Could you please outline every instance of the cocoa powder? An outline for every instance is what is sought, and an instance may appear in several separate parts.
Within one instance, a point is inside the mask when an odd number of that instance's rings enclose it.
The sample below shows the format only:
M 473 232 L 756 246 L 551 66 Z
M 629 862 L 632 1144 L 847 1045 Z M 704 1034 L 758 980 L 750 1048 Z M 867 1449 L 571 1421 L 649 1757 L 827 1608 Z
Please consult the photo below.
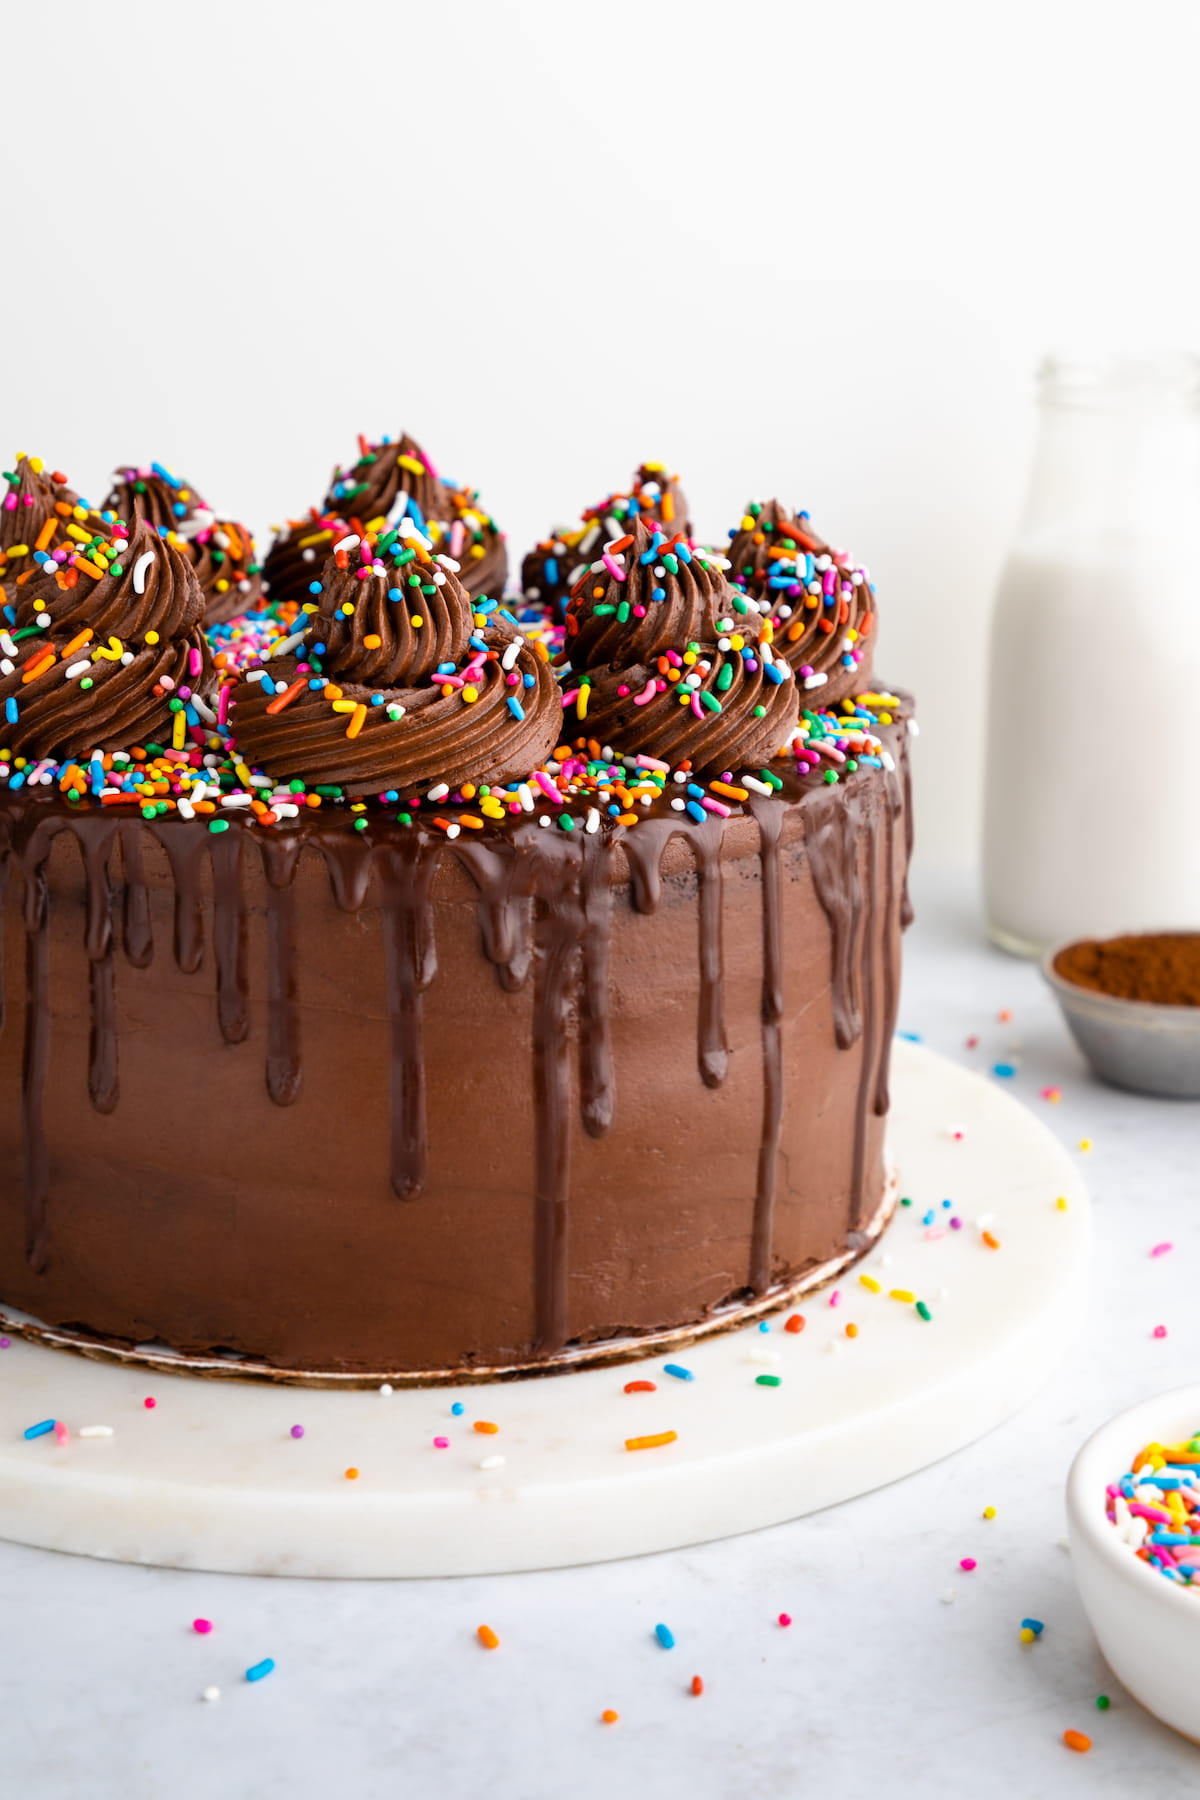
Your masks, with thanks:
M 1200 932 L 1128 935 L 1104 940 L 1087 940 L 1068 946 L 1054 959 L 1054 971 L 1068 982 L 1116 997 L 1159 1004 L 1200 1006 Z

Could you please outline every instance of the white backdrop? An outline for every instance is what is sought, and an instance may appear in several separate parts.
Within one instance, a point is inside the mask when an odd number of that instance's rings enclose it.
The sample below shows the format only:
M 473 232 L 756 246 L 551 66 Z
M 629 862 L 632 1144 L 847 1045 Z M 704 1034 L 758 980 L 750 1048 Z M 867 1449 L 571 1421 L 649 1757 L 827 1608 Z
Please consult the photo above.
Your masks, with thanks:
M 1200 11 L 1190 0 L 823 1 L 788 5 L 611 0 L 604 6 L 305 0 L 183 7 L 158 0 L 62 0 L 9 13 L 4 42 L 5 249 L 0 261 L 0 447 L 44 454 L 97 503 L 116 460 L 164 460 L 255 530 L 320 498 L 330 463 L 352 453 L 355 435 L 412 430 L 449 475 L 478 484 L 515 552 L 656 456 L 682 471 L 701 535 L 721 536 L 750 495 L 776 492 L 869 562 L 880 589 L 883 674 L 918 690 L 921 710 L 920 839 L 927 858 L 975 855 L 987 602 L 1020 499 L 1032 427 L 1032 369 L 1042 348 L 1067 341 L 1192 342 L 1200 335 L 1196 104 Z

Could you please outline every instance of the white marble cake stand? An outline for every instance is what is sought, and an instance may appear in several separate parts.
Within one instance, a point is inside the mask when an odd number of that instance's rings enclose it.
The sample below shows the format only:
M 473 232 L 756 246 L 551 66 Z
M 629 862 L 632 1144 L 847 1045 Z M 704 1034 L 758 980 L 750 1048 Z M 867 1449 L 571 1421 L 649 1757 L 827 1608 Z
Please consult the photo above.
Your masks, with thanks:
M 15 1338 L 0 1354 L 0 1536 L 35 1545 L 123 1561 L 232 1572 L 338 1577 L 423 1576 L 528 1570 L 658 1551 L 766 1526 L 827 1506 L 925 1467 L 1009 1418 L 1048 1377 L 1080 1322 L 1085 1301 L 1089 1230 L 1086 1194 L 1069 1158 L 1037 1120 L 999 1088 L 912 1044 L 896 1042 L 891 1148 L 906 1197 L 882 1242 L 837 1285 L 799 1302 L 806 1328 L 789 1334 L 781 1315 L 665 1356 L 545 1378 L 458 1388 L 334 1391 L 201 1379 L 97 1361 Z M 625 1440 L 671 1430 L 675 1442 L 629 1453 Z M 24 1428 L 53 1417 L 71 1434 L 25 1439 Z M 889 1290 L 909 1290 L 929 1307 L 930 1323 Z M 690 1382 L 663 1373 L 666 1361 L 692 1371 Z M 653 1380 L 656 1392 L 624 1392 L 631 1380 Z M 77 1435 L 91 1426 L 111 1426 L 112 1436 Z M 474 1431 L 476 1419 L 500 1426 L 492 1435 Z

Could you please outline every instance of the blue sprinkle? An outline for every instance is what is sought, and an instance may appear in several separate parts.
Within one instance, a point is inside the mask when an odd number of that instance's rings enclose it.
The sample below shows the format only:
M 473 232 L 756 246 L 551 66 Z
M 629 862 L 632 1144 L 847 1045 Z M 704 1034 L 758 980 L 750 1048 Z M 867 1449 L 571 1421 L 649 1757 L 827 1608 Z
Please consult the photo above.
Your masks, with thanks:
M 666 591 L 664 587 L 658 586 L 652 590 L 652 599 L 656 601 L 663 601 L 666 597 Z
M 262 676 L 261 685 L 264 691 L 273 696 L 277 690 L 277 685 L 273 680 L 271 676 L 264 671 Z
M 323 677 L 315 677 L 309 679 L 308 684 L 310 690 L 318 691 L 323 689 L 326 684 Z
M 671 1649 L 675 1647 L 676 1639 L 667 1625 L 659 1622 L 655 1627 L 655 1635 L 662 1648 Z
M 785 671 L 773 662 L 763 664 L 763 672 L 767 679 L 776 685 L 780 684 L 787 678 Z
M 943 1209 L 951 1209 L 953 1202 L 947 1198 L 941 1202 Z
M 696 823 L 705 824 L 708 818 L 706 811 L 694 800 L 689 799 L 686 803 L 686 810 Z
M 187 516 L 187 505 L 180 501 L 173 503 L 172 509 L 176 517 L 183 518 Z
M 456 671 L 456 666 L 453 661 L 447 661 L 437 666 L 436 673 L 440 675 L 449 674 L 454 674 Z
M 909 1042 L 918 1043 L 923 1042 L 921 1034 L 909 1031 L 899 1031 L 896 1035 L 902 1039 Z
M 544 566 L 544 577 L 546 582 L 551 585 L 556 585 L 558 580 L 558 565 L 555 557 L 547 557 Z
M 759 1331 L 763 1333 L 769 1332 L 770 1326 L 766 1320 L 759 1323 Z
M 372 694 L 370 705 L 375 706 L 383 705 L 385 697 L 383 693 L 377 691 Z
M 14 696 L 8 696 L 5 702 L 5 713 L 6 721 L 10 724 L 14 724 L 18 722 L 19 715 L 17 702 Z
M 315 595 L 319 594 L 323 591 L 322 584 L 319 580 L 315 580 L 309 584 L 309 592 Z M 395 595 L 391 597 L 399 597 Z
M 997 1077 L 1004 1078 L 1012 1078 L 1016 1076 L 1017 1069 L 1012 1063 L 999 1062 L 993 1065 L 993 1072 Z
M 55 1419 L 47 1419 L 25 1429 L 23 1435 L 26 1440 L 36 1439 L 53 1431 L 55 1423 Z
M 691 1381 L 695 1379 L 693 1372 L 684 1366 L 676 1364 L 666 1364 L 663 1369 L 664 1373 L 685 1381 Z
M 458 1402 L 454 1402 L 451 1407 L 452 1414 L 456 1416 L 460 1416 L 464 1413 L 465 1409 L 464 1403 Z
M 500 608 L 500 616 L 515 627 L 518 626 L 518 621 L 511 611 L 506 608 Z
M 21 769 L 11 776 L 9 786 L 11 790 L 16 790 L 20 788 L 24 785 L 26 779 L 27 771 Z
M 535 687 L 536 683 L 536 678 L 534 674 L 530 672 L 525 672 L 522 677 L 523 685 L 526 689 L 531 689 Z
M 311 655 L 319 657 L 326 654 L 327 647 L 325 643 L 321 642 L 311 646 Z
M 273 1672 L 276 1666 L 273 1658 L 268 1657 L 246 1670 L 245 1677 L 248 1682 L 257 1682 Z
M 151 470 L 173 489 L 178 489 L 181 484 L 178 478 L 174 476 L 163 466 L 154 461 L 151 465 Z
M 922 1216 L 922 1224 L 927 1227 L 932 1225 L 935 1221 L 936 1217 L 936 1213 L 931 1209 Z
M 524 709 L 514 695 L 508 695 L 506 701 L 507 707 L 514 718 L 518 721 L 523 721 L 525 717 Z
M 705 796 L 705 790 L 700 786 L 695 783 L 688 783 L 686 791 L 688 795 L 698 800 L 702 800 Z
M 399 602 L 403 597 L 403 590 L 399 588 L 392 588 L 388 590 L 388 599 L 393 602 Z M 319 587 L 315 586 L 312 591 L 319 591 Z
M 1026 1618 L 1021 1621 L 1021 1629 L 1027 1629 L 1033 1631 L 1036 1635 L 1040 1635 L 1044 1629 L 1044 1622 L 1031 1618 Z

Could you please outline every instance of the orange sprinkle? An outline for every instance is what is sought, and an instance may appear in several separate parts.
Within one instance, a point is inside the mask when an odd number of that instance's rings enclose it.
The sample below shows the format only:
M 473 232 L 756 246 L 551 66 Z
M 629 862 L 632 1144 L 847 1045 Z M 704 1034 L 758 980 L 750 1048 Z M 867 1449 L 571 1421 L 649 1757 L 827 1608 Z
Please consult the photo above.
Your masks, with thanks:
M 858 1333 L 858 1326 L 854 1323 L 848 1322 L 845 1327 L 845 1335 L 852 1339 L 857 1337 Z
M 1086 1735 L 1071 1728 L 1063 1732 L 1063 1742 L 1069 1748 L 1079 1753 L 1085 1753 L 1091 1749 L 1091 1739 Z
M 345 1470 L 345 1478 L 349 1480 L 356 1480 L 359 1476 L 359 1470 L 353 1466 Z
M 35 542 L 35 549 L 39 551 L 45 550 L 56 534 L 58 521 L 55 517 L 49 516 L 44 524 Z
M 474 1431 L 486 1434 L 494 1434 L 498 1433 L 499 1429 L 498 1425 L 489 1421 L 478 1420 L 474 1422 Z
M 76 556 L 73 563 L 74 567 L 82 570 L 97 579 L 101 579 L 106 572 L 94 563 L 80 556 Z
M 790 1333 L 797 1334 L 804 1330 L 806 1322 L 803 1315 L 793 1314 L 786 1320 L 784 1329 Z
M 268 714 L 277 714 L 293 700 L 307 685 L 307 677 L 301 677 L 288 686 L 282 693 L 277 693 L 268 703 L 265 710 Z
M 658 1447 L 677 1441 L 677 1433 L 673 1430 L 645 1436 L 636 1437 L 625 1440 L 625 1447 L 627 1451 L 633 1451 Z
M 612 1724 L 617 1722 L 619 1718 L 619 1714 L 613 1709 L 605 1709 L 601 1715 L 602 1721 L 607 1724 Z
M 376 633 L 364 634 L 363 643 L 366 648 L 373 649 L 381 647 L 382 640 L 380 635 Z
M 643 1379 L 638 1379 L 626 1383 L 623 1391 L 627 1394 L 637 1392 L 652 1392 L 657 1391 L 655 1382 Z
M 692 1677 L 691 1686 L 691 1693 L 698 1697 L 704 1693 L 704 1683 L 702 1677 L 696 1675 Z
M 477 1627 L 477 1635 L 481 1643 L 488 1649 L 494 1649 L 499 1647 L 500 1639 L 490 1626 L 484 1624 Z
M 480 818 L 474 815 L 467 813 L 459 813 L 459 823 L 472 829 L 483 829 L 484 821 Z
M 711 791 L 738 801 L 745 801 L 748 797 L 748 790 L 734 785 L 728 784 L 719 780 L 713 780 L 709 785 Z
M 61 654 L 64 661 L 68 659 L 91 640 L 94 634 L 92 628 L 84 627 L 77 634 L 63 649 Z
M 355 707 L 346 729 L 346 737 L 351 739 L 358 737 L 366 718 L 368 709 L 365 703 L 359 703 Z
M 1000 1249 L 1000 1242 L 989 1230 L 984 1230 L 982 1233 L 983 1242 L 991 1249 Z
M 23 668 L 21 678 L 23 684 L 28 683 L 38 677 L 52 666 L 55 659 L 53 650 L 40 652 Z

